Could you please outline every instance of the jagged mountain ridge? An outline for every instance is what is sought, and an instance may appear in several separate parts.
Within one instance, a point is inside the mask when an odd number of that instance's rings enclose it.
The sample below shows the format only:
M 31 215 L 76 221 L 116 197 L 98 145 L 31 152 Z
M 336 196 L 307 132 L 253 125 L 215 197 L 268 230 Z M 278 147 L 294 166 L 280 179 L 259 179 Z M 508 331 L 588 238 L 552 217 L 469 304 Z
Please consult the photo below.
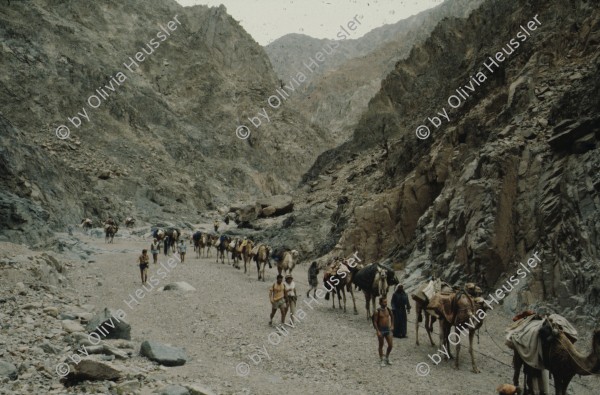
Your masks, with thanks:
M 37 0 L 30 2 L 1 2 L 0 7 L 0 66 L 4 72 L 0 77 L 0 102 L 3 141 L 2 159 L 7 180 L 3 188 L 3 217 L 10 236 L 26 242 L 23 230 L 47 226 L 58 228 L 87 216 L 98 218 L 110 214 L 121 219 L 130 214 L 154 221 L 162 216 L 196 215 L 197 211 L 217 208 L 244 197 L 274 194 L 291 190 L 317 154 L 330 145 L 327 135 L 314 130 L 292 107 L 284 105 L 271 113 L 270 121 L 253 130 L 248 141 L 236 138 L 236 127 L 267 106 L 266 99 L 276 91 L 278 81 L 262 48 L 228 15 L 224 7 L 210 8 L 203 6 L 183 7 L 171 0 L 86 2 L 68 1 L 59 3 Z M 22 203 L 34 210 L 46 210 L 49 221 L 29 224 Z M 163 43 L 157 34 L 177 15 L 180 22 Z M 72 131 L 70 140 L 59 140 L 53 133 L 60 124 L 68 124 Z M 46 168 L 43 175 L 22 159 L 32 156 Z M 149 52 L 156 43 L 160 45 L 141 61 L 133 59 L 144 47 Z M 83 125 L 78 129 L 67 120 L 79 113 Z M 34 198 L 27 191 L 14 187 L 16 182 L 38 192 Z M 91 95 L 100 95 L 101 105 L 94 98 L 91 105 L 86 102 Z M 13 145 L 14 136 L 22 136 L 18 143 Z
M 335 54 L 327 59 L 315 72 L 315 77 L 301 87 L 291 100 L 294 104 L 312 123 L 329 132 L 335 137 L 337 143 L 341 144 L 351 137 L 351 133 L 370 99 L 379 91 L 382 79 L 393 69 L 396 62 L 407 57 L 414 45 L 421 43 L 428 37 L 438 23 L 445 18 L 452 17 L 465 18 L 481 4 L 483 0 L 448 0 L 437 6 L 393 24 L 377 28 L 360 38 L 340 41 Z M 290 75 L 315 53 L 331 41 L 319 40 L 300 35 L 287 35 L 265 47 L 267 53 L 278 75 L 287 83 L 286 76 Z

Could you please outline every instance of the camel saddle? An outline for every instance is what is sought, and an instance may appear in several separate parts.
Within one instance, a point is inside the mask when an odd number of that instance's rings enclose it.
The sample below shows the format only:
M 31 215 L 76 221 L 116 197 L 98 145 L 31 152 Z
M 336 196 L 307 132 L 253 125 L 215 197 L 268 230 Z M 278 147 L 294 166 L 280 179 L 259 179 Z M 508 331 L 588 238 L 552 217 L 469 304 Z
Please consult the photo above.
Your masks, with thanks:
M 559 331 L 565 334 L 572 343 L 576 342 L 578 335 L 576 329 L 569 323 L 567 319 L 557 314 L 553 314 L 543 319 L 537 315 L 532 315 L 518 320 L 507 328 L 506 345 L 510 348 L 516 351 L 526 364 L 536 369 L 545 369 L 544 360 L 544 343 L 548 342 L 546 336 L 552 336 L 552 331 Z
M 424 282 L 418 287 L 416 292 L 412 296 L 413 300 L 426 304 L 436 293 L 441 292 L 445 294 L 451 292 L 452 288 L 449 284 L 440 280 L 439 278 L 435 280 L 431 280 Z

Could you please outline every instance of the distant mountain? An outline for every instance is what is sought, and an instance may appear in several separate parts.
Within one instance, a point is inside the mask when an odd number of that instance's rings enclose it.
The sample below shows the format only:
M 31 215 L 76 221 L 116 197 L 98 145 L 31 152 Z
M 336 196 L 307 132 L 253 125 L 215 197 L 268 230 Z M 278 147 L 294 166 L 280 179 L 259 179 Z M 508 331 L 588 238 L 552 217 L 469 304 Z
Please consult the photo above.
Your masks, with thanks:
M 373 30 L 359 39 L 343 40 L 336 42 L 339 46 L 332 55 L 327 58 L 313 74 L 312 78 L 297 91 L 291 99 L 295 105 L 313 124 L 325 130 L 340 143 L 349 138 L 352 130 L 370 100 L 380 88 L 381 80 L 393 69 L 396 62 L 407 57 L 413 47 L 427 38 L 440 21 L 446 18 L 465 18 L 482 3 L 482 0 L 446 0 L 444 3 L 391 25 L 386 25 Z M 264 47 L 277 73 L 284 82 L 288 82 L 287 76 L 295 75 L 295 70 L 304 68 L 303 64 L 325 45 L 332 45 L 333 40 L 320 40 L 297 34 L 289 34 Z

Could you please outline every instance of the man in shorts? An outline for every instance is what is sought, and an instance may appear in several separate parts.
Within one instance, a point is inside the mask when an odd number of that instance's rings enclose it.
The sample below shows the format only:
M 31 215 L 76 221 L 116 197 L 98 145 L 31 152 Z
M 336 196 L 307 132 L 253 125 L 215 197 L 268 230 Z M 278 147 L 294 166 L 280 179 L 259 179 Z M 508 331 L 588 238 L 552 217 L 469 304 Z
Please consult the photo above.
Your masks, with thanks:
M 149 257 L 146 249 L 142 249 L 142 255 L 140 255 L 138 259 L 139 261 L 139 265 L 141 277 L 142 284 L 146 284 L 147 280 L 147 273 L 149 265 Z
M 381 306 L 374 312 L 372 319 L 374 328 L 375 327 L 379 345 L 378 349 L 380 358 L 380 363 L 382 367 L 393 364 L 389 360 L 389 355 L 393 347 L 392 340 L 392 333 L 394 329 L 393 324 L 394 320 L 392 311 L 387 306 L 387 301 L 385 297 L 381 297 L 379 302 Z M 383 355 L 383 350 L 384 338 L 387 342 L 387 349 L 385 359 Z
M 186 253 L 187 247 L 184 240 L 182 239 L 180 242 L 178 249 L 180 256 L 181 263 L 184 263 L 185 259 L 185 255 Z
M 286 315 L 288 310 L 290 313 L 290 319 L 293 319 L 295 317 L 297 297 L 296 286 L 293 280 L 293 276 L 290 274 L 285 275 L 285 281 L 284 285 L 286 298 Z
M 279 308 L 281 314 L 281 322 L 282 326 L 284 323 L 286 312 L 286 302 L 285 287 L 282 281 L 284 276 L 278 275 L 276 279 L 276 283 L 273 284 L 269 291 L 269 296 L 272 307 L 272 312 L 271 310 L 269 325 L 273 326 L 273 318 Z
M 156 264 L 157 264 L 157 259 L 160 249 L 160 245 L 156 238 L 155 238 L 151 244 L 150 248 L 153 259 L 153 263 Z

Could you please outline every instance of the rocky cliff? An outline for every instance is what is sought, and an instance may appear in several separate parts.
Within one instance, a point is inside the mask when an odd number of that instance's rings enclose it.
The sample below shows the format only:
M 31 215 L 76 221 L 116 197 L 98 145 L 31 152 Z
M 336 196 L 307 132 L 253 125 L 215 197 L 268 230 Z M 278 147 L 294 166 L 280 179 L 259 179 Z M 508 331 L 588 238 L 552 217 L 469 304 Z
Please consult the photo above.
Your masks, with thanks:
M 213 8 L 199 6 L 184 8 L 172 0 L 83 2 L 34 0 L 27 2 L 0 2 L 0 122 L 2 178 L 0 197 L 0 216 L 5 239 L 35 243 L 40 239 L 26 235 L 76 222 L 87 216 L 97 219 L 111 214 L 121 219 L 128 215 L 153 220 L 189 215 L 224 206 L 230 201 L 248 196 L 264 196 L 289 191 L 323 149 L 332 147 L 326 135 L 310 127 L 303 117 L 284 104 L 276 110 L 268 106 L 265 100 L 275 93 L 278 81 L 263 50 L 227 13 L 225 7 Z M 271 117 L 255 129 L 248 121 L 266 106 Z M 253 129 L 250 138 L 243 140 L 236 137 L 236 127 L 247 124 Z M 68 139 L 58 139 L 54 132 L 61 124 L 71 129 Z M 61 128 L 58 133 L 65 138 L 67 129 Z
M 452 282 L 475 280 L 490 290 L 507 280 L 533 251 L 541 253 L 542 261 L 511 303 L 511 309 L 548 301 L 557 303 L 569 318 L 580 317 L 588 321 L 597 316 L 600 291 L 599 262 L 600 185 L 598 156 L 600 131 L 599 73 L 600 16 L 592 1 L 535 1 L 525 2 L 487 1 L 466 20 L 450 19 L 441 22 L 425 42 L 415 47 L 407 59 L 399 62 L 382 83 L 379 93 L 373 98 L 348 144 L 322 154 L 306 177 L 301 191 L 310 204 L 295 216 L 298 227 L 289 235 L 318 253 L 328 252 L 338 242 L 346 254 L 356 250 L 369 260 L 389 259 L 405 272 L 409 286 L 432 274 Z M 421 125 L 429 126 L 430 138 L 418 139 L 414 130 Z M 329 225 L 308 231 L 317 217 L 329 217 Z

